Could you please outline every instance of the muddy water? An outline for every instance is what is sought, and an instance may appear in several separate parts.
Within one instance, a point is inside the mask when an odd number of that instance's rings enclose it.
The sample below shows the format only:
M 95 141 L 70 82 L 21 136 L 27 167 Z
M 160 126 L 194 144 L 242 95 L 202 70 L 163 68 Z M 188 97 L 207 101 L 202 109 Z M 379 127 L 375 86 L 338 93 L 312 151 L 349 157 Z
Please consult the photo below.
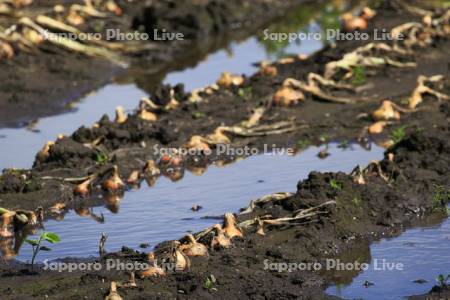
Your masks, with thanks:
M 324 45 L 318 40 L 306 40 L 299 42 L 282 42 L 264 39 L 263 29 L 238 42 L 232 42 L 202 58 L 198 57 L 200 61 L 190 62 L 191 67 L 184 67 L 186 62 L 181 61 L 170 70 L 165 70 L 149 77 L 137 78 L 118 78 L 117 81 L 129 83 L 122 85 L 115 83 L 109 85 L 73 104 L 73 108 L 67 113 L 60 115 L 41 119 L 28 128 L 12 129 L 0 129 L 0 170 L 4 168 L 31 168 L 35 153 L 49 140 L 55 140 L 58 134 L 69 134 L 82 125 L 88 126 L 100 119 L 103 114 L 107 112 L 112 118 L 116 106 L 121 105 L 128 109 L 135 108 L 142 96 L 146 95 L 133 81 L 145 82 L 145 90 L 152 90 L 146 86 L 153 87 L 162 82 L 174 84 L 181 83 L 185 84 L 187 90 L 201 87 L 215 82 L 222 71 L 250 75 L 256 71 L 255 62 L 268 59 L 272 60 L 290 53 L 297 54 L 301 53 L 309 54 L 320 49 Z M 339 13 L 342 7 L 321 4 L 316 6 L 306 7 L 294 11 L 281 21 L 268 27 L 269 32 L 315 32 L 325 28 L 335 27 Z
M 261 155 L 248 158 L 223 167 L 212 166 L 200 177 L 187 172 L 181 181 L 173 182 L 166 178 L 161 177 L 153 187 L 142 186 L 139 190 L 127 192 L 121 202 L 115 205 L 93 207 L 90 216 L 80 216 L 74 211 L 69 212 L 61 221 L 51 220 L 45 223 L 45 229 L 59 234 L 62 238 L 62 242 L 53 246 L 53 251 L 40 255 L 40 260 L 71 256 L 76 257 L 84 257 L 97 254 L 98 242 L 101 234 L 105 232 L 109 236 L 106 246 L 108 251 L 118 250 L 124 245 L 137 248 L 141 243 L 148 243 L 152 246 L 162 241 L 181 237 L 188 230 L 197 231 L 221 221 L 221 216 L 227 211 L 238 212 L 239 208 L 246 207 L 251 199 L 275 192 L 286 191 L 295 192 L 297 182 L 307 176 L 312 170 L 327 171 L 342 171 L 349 172 L 357 164 L 365 165 L 372 159 L 382 158 L 383 149 L 375 147 L 369 152 L 354 144 L 351 149 L 343 150 L 332 144 L 330 150 L 331 155 L 323 161 L 316 156 L 320 149 L 313 147 L 295 156 Z M 30 258 L 30 246 L 24 245 L 17 259 L 24 261 Z M 199 205 L 204 208 L 195 213 L 189 209 L 194 205 Z M 82 202 L 77 212 L 86 215 L 89 205 L 82 209 Z M 104 223 L 97 222 L 103 214 Z
M 369 263 L 368 269 L 352 279 L 344 276 L 337 282 L 341 282 L 327 289 L 327 293 L 347 299 L 364 299 L 368 300 L 383 299 L 401 299 L 408 296 L 427 293 L 433 286 L 437 284 L 436 279 L 439 274 L 450 274 L 450 255 L 448 251 L 450 247 L 450 221 L 449 217 L 442 223 L 442 216 L 434 216 L 423 221 L 420 227 L 407 230 L 398 237 L 381 240 L 372 244 L 369 252 L 363 250 L 358 252 L 360 261 Z M 373 284 L 366 287 L 365 282 Z

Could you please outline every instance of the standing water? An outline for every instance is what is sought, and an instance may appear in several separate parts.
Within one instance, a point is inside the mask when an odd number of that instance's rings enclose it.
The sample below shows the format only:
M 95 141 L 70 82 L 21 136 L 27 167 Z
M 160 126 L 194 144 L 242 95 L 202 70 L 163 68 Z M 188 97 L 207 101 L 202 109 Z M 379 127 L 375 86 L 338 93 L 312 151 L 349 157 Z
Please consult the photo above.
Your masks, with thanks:
M 43 146 L 48 141 L 55 140 L 58 134 L 68 135 L 82 125 L 89 126 L 100 119 L 102 115 L 106 113 L 113 118 L 115 106 L 121 105 L 129 110 L 136 108 L 141 97 L 147 94 L 134 84 L 121 85 L 113 83 L 87 96 L 79 102 L 74 104 L 74 108 L 67 113 L 61 115 L 43 118 L 27 128 L 13 129 L 0 129 L 0 170 L 4 168 L 29 168 L 34 160 L 34 156 Z M 240 42 L 231 42 L 225 49 L 221 49 L 209 55 L 202 61 L 196 63 L 195 67 L 174 71 L 169 70 L 151 77 L 159 82 L 149 82 L 148 86 L 155 86 L 162 82 L 172 84 L 183 83 L 188 90 L 214 83 L 224 71 L 249 75 L 255 72 L 256 68 L 251 64 L 266 59 L 274 59 L 290 53 L 297 53 L 310 54 L 324 46 L 320 40 L 307 40 L 293 43 L 264 39 L 263 28 L 255 34 Z M 284 19 L 268 27 L 269 32 L 313 32 L 332 27 L 338 26 L 338 16 L 343 8 L 331 5 L 322 5 L 303 7 L 294 11 Z M 146 81 L 146 78 L 133 78 L 137 81 Z M 184 65 L 181 60 L 180 65 Z
M 84 257 L 97 254 L 99 238 L 103 232 L 109 236 L 106 247 L 108 251 L 119 250 L 123 245 L 135 248 L 142 243 L 148 243 L 152 246 L 164 240 L 179 238 L 188 230 L 199 231 L 222 220 L 221 216 L 227 211 L 236 212 L 241 208 L 247 206 L 252 199 L 277 192 L 295 192 L 297 182 L 306 178 L 311 171 L 351 171 L 356 164 L 366 165 L 370 160 L 382 158 L 384 149 L 374 146 L 370 152 L 354 144 L 350 149 L 343 150 L 333 143 L 328 150 L 331 154 L 325 161 L 316 156 L 320 149 L 314 146 L 295 156 L 281 155 L 264 155 L 252 156 L 221 168 L 212 165 L 201 177 L 187 172 L 181 181 L 173 182 L 161 176 L 153 187 L 142 187 L 138 190 L 126 192 L 122 201 L 90 209 L 88 204 L 66 214 L 62 221 L 50 220 L 45 223 L 45 230 L 57 233 L 62 237 L 62 241 L 54 246 L 52 252 L 40 254 L 39 259 L 55 259 L 61 257 Z M 17 258 L 23 261 L 30 259 L 31 249 L 25 245 Z M 190 209 L 195 204 L 204 208 L 195 213 Z
M 37 124 L 32 127 L 15 129 L 0 129 L 0 136 L 4 137 L 0 140 L 0 169 L 13 167 L 18 168 L 27 168 L 31 167 L 36 154 L 46 142 L 55 140 L 58 134 L 62 134 L 69 135 L 82 125 L 90 125 L 99 120 L 103 114 L 107 114 L 112 118 L 116 106 L 120 105 L 129 110 L 134 109 L 137 105 L 140 98 L 146 94 L 132 85 L 108 85 L 100 90 L 89 95 L 74 108 L 71 112 L 64 114 L 40 119 Z
M 450 219 L 446 219 L 441 225 L 442 216 L 433 216 L 433 219 L 429 218 L 421 227 L 407 230 L 398 237 L 381 240 L 372 244 L 369 252 L 358 257 L 368 256 L 362 262 L 370 264 L 368 268 L 352 280 L 337 280 L 337 284 L 327 289 L 327 293 L 347 299 L 363 299 L 368 300 L 389 299 L 402 299 L 408 296 L 427 293 L 433 286 L 437 284 L 436 279 L 440 273 L 446 276 L 450 273 L 449 251 L 450 247 Z

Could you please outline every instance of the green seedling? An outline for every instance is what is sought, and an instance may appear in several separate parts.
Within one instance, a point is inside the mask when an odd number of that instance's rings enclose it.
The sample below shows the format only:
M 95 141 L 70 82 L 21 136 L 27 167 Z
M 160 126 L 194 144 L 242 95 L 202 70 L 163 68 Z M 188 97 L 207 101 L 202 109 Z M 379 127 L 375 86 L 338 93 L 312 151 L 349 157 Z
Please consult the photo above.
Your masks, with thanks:
M 352 68 L 353 79 L 352 80 L 352 84 L 358 86 L 362 85 L 366 83 L 366 69 L 362 66 L 356 66 Z
M 245 100 L 249 100 L 252 96 L 252 86 L 248 87 L 239 88 L 237 93 L 238 93 L 239 96 Z
M 406 130 L 405 132 L 406 126 L 402 126 L 396 129 L 391 132 L 390 137 L 393 141 L 396 144 L 403 140 L 406 135 Z
M 329 136 L 325 134 L 324 134 L 319 137 L 319 141 L 323 143 L 328 143 L 329 139 Z
M 50 250 L 52 249 L 41 244 L 44 242 L 48 242 L 52 244 L 53 244 L 57 243 L 61 241 L 60 237 L 56 234 L 52 232 L 47 232 L 43 231 L 37 240 L 26 239 L 25 242 L 31 245 L 33 249 L 32 257 L 31 262 L 31 267 L 33 271 L 36 257 L 40 251 L 52 251 Z
M 432 207 L 433 211 L 437 211 L 441 210 L 445 212 L 445 213 L 449 213 L 446 207 L 448 203 L 450 200 L 450 189 L 446 189 L 444 186 L 438 185 L 434 185 L 435 192 L 432 199 Z
M 361 199 L 359 197 L 355 197 L 352 199 L 352 203 L 356 206 L 360 206 L 361 204 Z
M 96 155 L 95 160 L 98 165 L 102 165 L 106 164 L 106 163 L 108 160 L 108 155 L 105 153 L 101 151 L 99 152 L 97 152 Z
M 445 288 L 449 282 L 450 278 L 450 274 L 449 274 L 446 276 L 442 274 L 438 274 L 440 275 L 436 278 L 436 282 L 437 281 L 440 288 Z
M 297 147 L 302 150 L 307 148 L 311 145 L 311 141 L 308 139 L 302 139 L 297 142 Z
M 338 146 L 338 148 L 345 149 L 343 150 L 350 148 L 350 144 L 348 140 L 343 140 Z
M 200 119 L 206 117 L 206 114 L 202 112 L 194 112 L 192 115 L 193 118 L 196 119 Z
M 335 190 L 342 190 L 342 183 L 341 183 L 334 179 L 331 179 L 329 185 L 330 183 L 331 188 Z
M 417 127 L 415 130 L 416 133 L 419 134 L 423 134 L 425 131 L 426 130 L 422 127 Z
M 216 284 L 216 280 L 215 276 L 211 274 L 211 275 L 207 277 L 204 284 L 204 288 L 208 290 L 209 291 L 217 291 L 217 288 L 215 288 Z

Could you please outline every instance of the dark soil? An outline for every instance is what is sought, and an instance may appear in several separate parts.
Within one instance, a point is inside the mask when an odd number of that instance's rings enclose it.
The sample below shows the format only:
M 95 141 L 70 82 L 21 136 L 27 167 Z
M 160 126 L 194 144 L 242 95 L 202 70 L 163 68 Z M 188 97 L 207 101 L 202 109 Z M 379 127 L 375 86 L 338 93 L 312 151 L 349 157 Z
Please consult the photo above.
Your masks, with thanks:
M 450 286 L 446 285 L 447 286 L 434 286 L 429 292 L 429 293 L 422 295 L 417 295 L 409 297 L 409 299 L 414 300 L 432 300 L 449 299 L 450 297 Z
M 238 215 L 238 222 L 269 214 L 275 218 L 285 217 L 300 209 L 315 207 L 329 201 L 336 203 L 323 207 L 319 214 L 296 226 L 265 226 L 265 237 L 255 234 L 255 229 L 245 229 L 243 240 L 234 240 L 232 249 L 210 252 L 209 258 L 192 258 L 192 269 L 162 278 L 137 280 L 138 289 L 119 289 L 119 293 L 126 299 L 159 299 L 176 298 L 209 299 L 215 298 L 228 299 L 242 298 L 259 299 L 319 299 L 333 298 L 322 292 L 331 282 L 330 275 L 311 271 L 283 272 L 264 270 L 264 261 L 277 262 L 322 262 L 327 258 L 344 256 L 353 261 L 351 249 L 368 249 L 370 242 L 381 236 L 396 235 L 422 217 L 442 210 L 448 200 L 435 202 L 436 186 L 449 187 L 450 145 L 450 103 L 427 98 L 418 111 L 402 114 L 401 121 L 388 127 L 383 134 L 370 137 L 361 135 L 373 121 L 359 117 L 362 113 L 369 113 L 378 107 L 382 99 L 390 99 L 400 105 L 411 95 L 418 75 L 448 74 L 450 42 L 443 38 L 426 49 L 419 49 L 409 58 L 417 62 L 417 68 L 403 69 L 388 67 L 375 70 L 366 78 L 369 88 L 355 96 L 362 99 L 352 106 L 323 102 L 309 97 L 299 105 L 287 108 L 270 106 L 261 120 L 262 125 L 292 119 L 301 128 L 286 134 L 244 138 L 231 136 L 233 145 L 261 147 L 264 143 L 299 148 L 307 142 L 317 144 L 333 140 L 366 142 L 370 139 L 380 143 L 395 130 L 404 126 L 405 135 L 393 146 L 389 148 L 379 166 L 371 165 L 365 175 L 366 184 L 355 183 L 352 177 L 343 173 L 324 173 L 312 172 L 307 179 L 298 183 L 296 194 L 288 199 L 257 206 L 251 214 Z M 335 60 L 367 41 L 356 42 L 339 42 L 336 47 L 325 49 L 306 60 L 297 60 L 291 64 L 277 64 L 278 75 L 273 77 L 257 74 L 247 79 L 241 88 L 251 87 L 251 94 L 245 98 L 237 87 L 227 89 L 223 88 L 211 95 L 203 95 L 206 101 L 196 104 L 189 103 L 182 87 L 176 88 L 176 98 L 181 104 L 177 109 L 159 112 L 157 122 L 151 123 L 141 120 L 134 114 L 129 116 L 126 122 L 118 124 L 105 117 L 94 127 L 82 127 L 71 136 L 58 140 L 44 160 L 37 160 L 32 170 L 6 170 L 0 179 L 0 205 L 12 209 L 21 208 L 34 209 L 40 205 L 46 209 L 55 203 L 65 201 L 71 208 L 80 200 L 72 194 L 74 185 L 57 180 L 46 180 L 43 176 L 62 177 L 80 177 L 92 173 L 100 173 L 114 164 L 118 165 L 122 177 L 126 179 L 132 170 L 141 169 L 147 159 L 160 159 L 151 152 L 154 145 L 179 147 L 193 135 L 207 135 L 220 125 L 231 126 L 249 118 L 252 109 L 266 103 L 287 76 L 303 80 L 309 72 L 322 73 L 325 63 Z M 37 277 L 22 272 L 20 267 L 2 266 L 2 296 L 6 299 L 23 299 L 34 297 L 99 299 L 108 293 L 110 280 L 125 282 L 129 276 L 124 272 L 94 272 L 68 273 L 42 272 Z M 387 28 L 419 18 L 392 7 L 386 2 L 379 10 L 370 26 Z M 125 261 L 145 261 L 146 255 L 131 249 L 124 249 L 120 252 L 108 254 L 105 258 L 120 258 Z M 184 161 L 175 178 L 182 177 L 185 168 L 192 169 L 222 158 L 207 157 L 200 162 L 191 158 Z M 155 98 L 157 103 L 164 105 L 167 101 L 167 87 L 161 89 Z M 217 278 L 215 290 L 204 288 L 206 279 L 211 274 Z M 100 138 L 102 140 L 94 150 L 84 145 Z M 108 160 L 100 165 L 98 158 L 100 152 L 107 154 Z M 446 81 L 443 91 L 449 95 L 450 84 Z M 156 248 L 164 250 L 169 241 Z M 333 187 L 332 182 L 339 183 L 339 188 Z M 157 258 L 162 258 L 162 251 L 157 253 Z M 354 98 L 355 94 L 342 94 Z M 95 196 L 101 191 L 94 189 Z

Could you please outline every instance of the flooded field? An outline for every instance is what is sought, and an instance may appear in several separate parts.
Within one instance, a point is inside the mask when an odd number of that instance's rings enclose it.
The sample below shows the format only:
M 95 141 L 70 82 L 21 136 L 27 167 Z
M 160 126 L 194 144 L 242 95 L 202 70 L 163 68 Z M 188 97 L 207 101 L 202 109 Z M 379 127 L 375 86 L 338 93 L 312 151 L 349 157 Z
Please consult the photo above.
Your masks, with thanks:
M 113 118 L 115 108 L 120 105 L 128 111 L 136 108 L 141 98 L 148 95 L 160 83 L 176 85 L 174 84 L 183 83 L 188 91 L 214 83 L 224 71 L 240 74 L 251 75 L 259 69 L 254 64 L 263 60 L 271 60 L 290 53 L 302 53 L 308 55 L 320 49 L 323 45 L 320 41 L 310 40 L 299 43 L 281 43 L 263 40 L 260 32 L 243 40 L 230 42 L 225 49 L 219 49 L 207 54 L 198 61 L 191 62 L 189 67 L 183 68 L 183 62 L 173 68 L 176 70 L 165 70 L 155 74 L 149 75 L 140 71 L 136 74 L 131 70 L 117 78 L 115 83 L 111 83 L 97 91 L 93 92 L 77 102 L 72 104 L 69 112 L 63 114 L 36 120 L 25 127 L 14 129 L 0 128 L 0 154 L 0 169 L 7 168 L 26 168 L 31 167 L 35 155 L 46 142 L 55 139 L 58 134 L 70 134 L 79 127 L 83 125 L 88 126 L 99 120 L 104 113 Z M 278 24 L 274 24 L 272 30 L 288 30 L 292 28 L 304 32 L 313 32 L 321 29 L 315 16 L 320 16 L 320 8 L 315 8 L 311 12 L 300 15 L 294 12 L 289 19 L 285 20 Z M 335 8 L 330 7 L 331 16 L 326 16 L 332 19 Z M 135 80 L 143 85 L 136 84 Z M 289 24 L 288 28 L 283 26 Z
M 0 298 L 10 300 L 35 298 L 56 299 L 321 299 L 325 298 L 360 299 L 450 299 L 450 209 L 450 126 L 449 36 L 450 6 L 444 1 L 304 1 L 263 0 L 245 1 L 212 0 L 148 1 L 0 1 L 0 71 L 0 108 L 0 233 Z M 96 32 L 101 35 L 110 28 L 150 34 L 156 30 L 186 35 L 188 39 L 132 41 L 49 39 L 47 34 Z M 78 270 L 65 273 L 43 270 L 43 262 L 95 262 L 102 268 L 110 257 L 127 263 L 148 262 L 146 270 Z M 277 266 L 293 263 L 320 263 L 332 258 L 348 264 L 364 263 L 365 269 L 338 271 L 265 269 L 267 260 Z M 221 147 L 258 150 L 256 155 L 224 157 L 213 153 Z M 106 255 L 99 255 L 99 240 L 106 234 Z M 195 155 L 183 155 L 180 150 L 166 154 L 161 151 L 174 148 L 195 151 Z M 328 32 L 346 33 L 343 39 L 329 38 Z M 260 154 L 270 145 L 281 152 Z M 177 268 L 159 269 L 158 261 Z M 187 233 L 198 233 L 207 228 L 211 228 L 184 240 Z M 391 34 L 378 40 L 377 32 Z M 362 32 L 367 39 L 351 38 Z M 288 36 L 305 37 L 289 41 Z
M 450 219 L 442 220 L 442 216 L 436 216 L 427 219 L 418 224 L 417 228 L 407 230 L 398 237 L 376 241 L 370 247 L 370 252 L 364 251 L 356 252 L 354 256 L 369 264 L 369 268 L 354 278 L 355 274 L 347 274 L 336 280 L 342 282 L 327 289 L 327 293 L 347 299 L 403 299 L 408 296 L 426 293 L 437 283 L 437 277 L 441 274 L 448 274 L 450 269 L 450 263 L 448 259 L 448 250 L 450 246 Z
M 369 151 L 353 144 L 349 149 L 338 148 L 338 144 L 332 144 L 329 151 L 331 155 L 325 160 L 316 157 L 321 148 L 312 147 L 301 153 L 294 156 L 280 155 L 260 155 L 247 158 L 223 167 L 212 166 L 199 177 L 187 171 L 181 181 L 173 182 L 162 176 L 153 187 L 148 187 L 144 184 L 140 189 L 126 192 L 123 199 L 96 199 L 80 201 L 77 210 L 68 212 L 61 220 L 50 220 L 45 223 L 45 229 L 59 234 L 64 238 L 50 253 L 42 253 L 40 260 L 68 257 L 85 257 L 98 255 L 98 242 L 102 233 L 108 234 L 107 250 L 116 252 L 123 246 L 136 248 L 143 243 L 148 243 L 151 247 L 167 239 L 179 238 L 189 230 L 195 232 L 221 221 L 224 212 L 237 212 L 248 205 L 251 199 L 278 192 L 295 192 L 296 183 L 307 176 L 312 170 L 333 172 L 337 171 L 350 172 L 356 164 L 366 165 L 370 160 L 382 158 L 383 149 L 375 146 Z M 31 248 L 25 244 L 17 259 L 25 261 L 30 257 Z M 197 212 L 190 211 L 193 205 L 199 205 L 203 208 Z M 92 201 L 97 204 L 91 206 Z

